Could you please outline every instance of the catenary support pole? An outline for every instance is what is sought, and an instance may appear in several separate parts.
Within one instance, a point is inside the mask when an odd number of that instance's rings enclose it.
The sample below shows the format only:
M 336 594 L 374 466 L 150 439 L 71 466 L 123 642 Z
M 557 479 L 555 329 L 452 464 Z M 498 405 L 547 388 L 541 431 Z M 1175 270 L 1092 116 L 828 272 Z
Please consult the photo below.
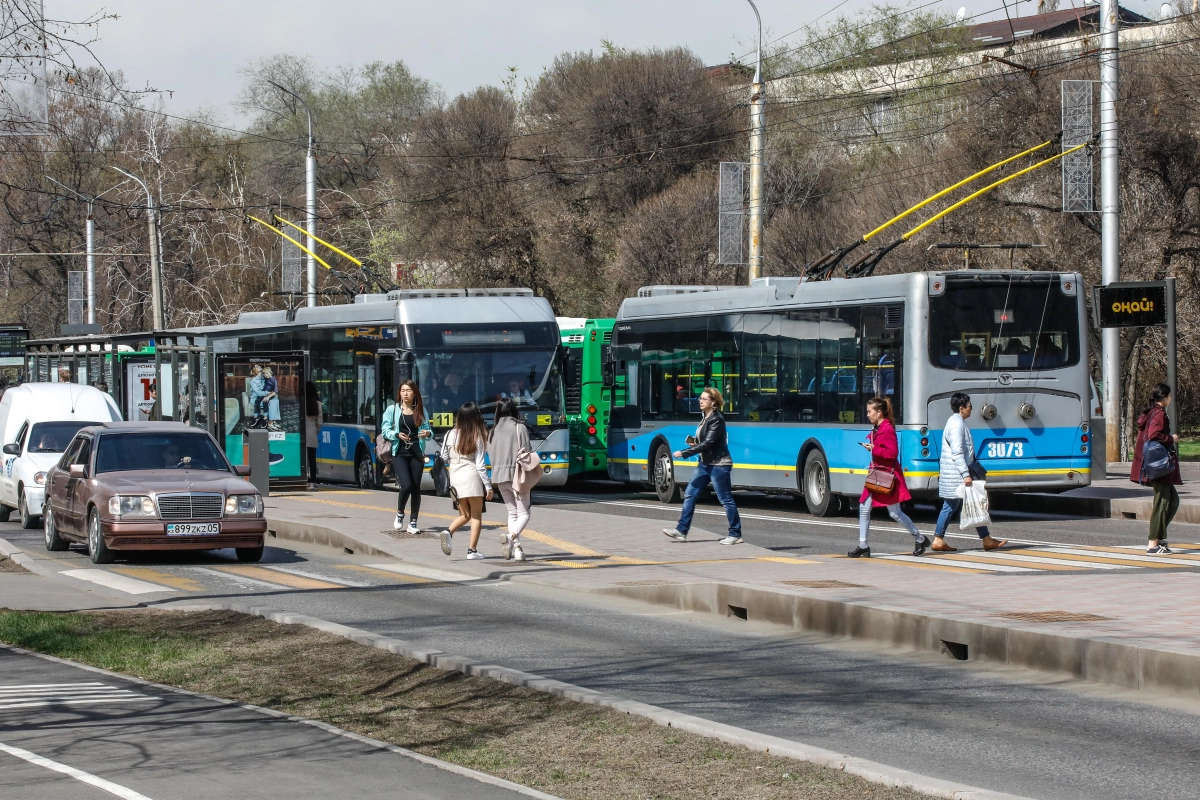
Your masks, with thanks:
M 86 320 L 88 325 L 94 325 L 96 321 L 96 270 L 95 247 L 95 225 L 93 204 L 90 200 L 87 205 L 87 214 L 85 231 L 86 249 Z
M 1168 408 L 1172 432 L 1178 434 L 1180 430 L 1178 422 L 1177 365 L 1176 301 L 1176 281 L 1173 276 L 1166 278 L 1166 327 L 1167 361 L 1167 383 L 1171 390 L 1171 395 L 1174 399 Z
M 763 168 L 765 141 L 765 89 L 762 72 L 762 25 L 759 11 L 752 0 L 747 0 L 754 11 L 758 24 L 757 57 L 756 68 L 751 89 L 750 115 L 750 173 L 748 278 L 750 282 L 762 276 L 763 248 L 763 234 L 765 207 Z
M 149 230 L 149 248 L 151 283 L 153 327 L 155 331 L 165 328 L 162 279 L 161 271 L 157 214 L 153 196 L 150 191 L 148 185 L 139 177 L 116 166 L 111 168 L 139 183 L 145 191 L 147 200 L 147 214 Z
M 1118 82 L 1118 0 L 1101 0 L 1100 77 L 1100 132 L 1102 283 L 1106 285 L 1120 280 L 1119 243 L 1119 170 L 1117 116 L 1116 109 Z M 1121 452 L 1120 420 L 1121 366 L 1119 328 L 1109 328 L 1102 331 L 1102 351 L 1103 403 L 1106 431 L 1106 457 L 1109 462 L 1122 461 L 1128 454 Z
M 312 254 L 316 247 L 317 219 L 317 166 L 314 149 L 313 124 L 311 110 L 302 96 L 273 81 L 266 81 L 273 87 L 299 101 L 305 110 L 307 118 L 307 149 L 305 167 L 306 203 L 306 229 L 309 254 L 307 258 L 306 279 L 306 306 L 311 307 L 317 306 L 318 291 L 317 286 L 317 263 Z

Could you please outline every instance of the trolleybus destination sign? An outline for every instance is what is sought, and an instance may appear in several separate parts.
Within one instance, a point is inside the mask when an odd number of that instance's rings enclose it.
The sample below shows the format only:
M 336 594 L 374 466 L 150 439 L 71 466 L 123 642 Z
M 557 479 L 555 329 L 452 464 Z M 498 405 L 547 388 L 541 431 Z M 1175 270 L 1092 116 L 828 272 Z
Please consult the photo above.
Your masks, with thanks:
M 1093 307 L 1097 324 L 1100 328 L 1120 327 L 1161 326 L 1167 324 L 1167 288 L 1164 282 L 1131 282 L 1127 283 L 1112 283 L 1094 288 Z

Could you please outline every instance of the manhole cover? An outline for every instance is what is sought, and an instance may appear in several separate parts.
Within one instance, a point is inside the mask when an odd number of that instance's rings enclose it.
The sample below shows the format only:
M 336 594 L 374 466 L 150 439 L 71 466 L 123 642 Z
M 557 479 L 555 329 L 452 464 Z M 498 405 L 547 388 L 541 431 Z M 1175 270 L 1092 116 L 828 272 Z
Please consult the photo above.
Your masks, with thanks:
M 639 581 L 630 581 L 618 582 L 617 585 L 630 586 L 673 585 L 682 585 L 681 583 L 663 580 L 641 580 Z
M 783 584 L 805 588 L 822 589 L 847 588 L 870 588 L 863 585 L 835 580 L 791 580 L 789 581 L 779 581 Z
M 405 530 L 384 529 L 379 532 L 390 537 L 399 539 L 402 538 L 416 538 L 422 535 L 420 534 L 414 534 L 410 533 Z
M 997 615 L 1000 617 L 1020 621 L 1049 623 L 1056 622 L 1081 622 L 1110 620 L 1112 618 L 1088 613 L 1061 611 L 1039 611 L 1035 612 L 1013 612 Z

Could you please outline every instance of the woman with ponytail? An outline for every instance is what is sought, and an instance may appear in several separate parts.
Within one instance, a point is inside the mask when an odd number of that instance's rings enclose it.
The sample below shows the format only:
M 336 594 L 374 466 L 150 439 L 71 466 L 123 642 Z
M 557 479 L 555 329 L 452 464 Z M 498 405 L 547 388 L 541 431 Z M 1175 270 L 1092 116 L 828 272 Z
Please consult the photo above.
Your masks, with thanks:
M 921 556 L 932 542 L 920 532 L 901 508 L 900 504 L 910 499 L 899 460 L 898 438 L 895 430 L 890 400 L 885 397 L 875 397 L 867 402 L 867 418 L 874 426 L 863 446 L 871 453 L 870 467 L 879 473 L 892 475 L 891 487 L 885 491 L 867 485 L 860 498 L 859 513 L 859 545 L 847 555 L 852 558 L 871 557 L 868 537 L 871 511 L 874 504 L 886 505 L 889 516 L 907 530 L 915 539 L 913 556 Z

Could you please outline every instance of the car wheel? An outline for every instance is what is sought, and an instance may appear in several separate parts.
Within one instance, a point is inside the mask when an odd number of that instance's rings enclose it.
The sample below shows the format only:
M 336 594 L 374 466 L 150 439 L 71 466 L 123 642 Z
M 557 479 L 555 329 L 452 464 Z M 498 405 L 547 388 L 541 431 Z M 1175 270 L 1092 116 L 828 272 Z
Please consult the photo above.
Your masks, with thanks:
M 803 491 L 810 513 L 818 517 L 826 517 L 835 515 L 840 511 L 841 501 L 832 494 L 829 479 L 829 469 L 825 458 L 821 451 L 815 449 L 806 457 L 803 475 Z
M 9 521 L 12 510 L 10 507 L 0 504 L 0 522 L 5 522 Z
M 114 554 L 106 545 L 103 538 L 98 514 L 94 509 L 89 513 L 88 528 L 88 554 L 93 564 L 108 564 L 114 560 Z
M 20 494 L 18 504 L 18 511 L 22 528 L 28 530 L 35 529 L 38 525 L 39 515 L 30 514 L 25 494 L 22 490 Z
M 365 453 L 360 452 L 356 459 L 355 468 L 356 482 L 359 488 L 364 489 L 370 489 L 374 488 L 374 481 L 373 468 L 371 460 Z
M 236 548 L 236 554 L 239 562 L 256 563 L 262 559 L 264 552 L 264 546 L 260 546 L 251 548 Z
M 46 550 L 51 551 L 64 551 L 69 549 L 69 543 L 64 540 L 59 536 L 52 512 L 48 506 L 43 508 L 43 512 L 42 517 Z
M 653 475 L 653 486 L 661 502 L 668 504 L 679 502 L 680 497 L 680 488 L 674 478 L 673 461 L 669 448 L 664 444 L 660 444 L 655 453 L 652 465 Z

